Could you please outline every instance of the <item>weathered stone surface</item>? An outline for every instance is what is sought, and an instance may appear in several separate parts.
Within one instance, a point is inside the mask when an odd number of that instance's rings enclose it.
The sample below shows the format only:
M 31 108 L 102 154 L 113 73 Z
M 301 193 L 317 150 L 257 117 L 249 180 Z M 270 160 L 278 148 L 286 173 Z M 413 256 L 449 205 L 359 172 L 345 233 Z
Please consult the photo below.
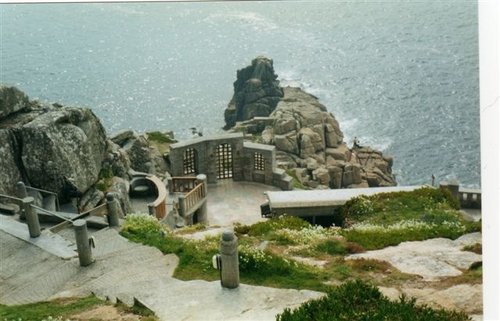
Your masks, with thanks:
M 22 143 L 21 156 L 24 170 L 29 181 L 34 186 L 57 192 L 61 196 L 64 183 L 64 176 L 73 180 L 74 184 L 81 192 L 85 191 L 96 182 L 101 168 L 101 164 L 105 156 L 106 144 L 106 136 L 105 131 L 97 117 L 88 109 L 82 108 L 62 108 L 51 110 L 42 114 L 20 128 L 16 134 Z
M 112 142 L 120 146 L 123 146 L 128 140 L 135 139 L 138 137 L 137 133 L 131 130 L 124 130 L 117 133 L 110 138 Z
M 481 255 L 466 251 L 462 251 L 463 246 L 477 243 L 481 243 L 481 233 L 472 233 L 453 240 L 442 238 L 431 239 L 419 242 L 403 242 L 397 246 L 389 247 L 384 249 L 351 255 L 346 258 L 351 259 L 356 259 L 360 258 L 373 259 L 387 261 L 399 270 L 406 273 L 420 275 L 426 280 L 433 281 L 443 277 L 449 277 L 461 275 L 463 270 L 469 268 L 472 263 L 482 261 Z
M 150 151 L 148 142 L 144 135 L 140 135 L 135 139 L 127 141 L 123 148 L 123 149 L 127 154 L 130 161 L 130 167 L 135 170 L 141 172 L 150 173 L 152 168 L 154 169 L 153 162 Z
M 27 108 L 31 105 L 28 97 L 21 91 L 15 87 L 11 87 L 0 85 L 0 120 L 6 118 L 10 115 L 17 112 Z
M 392 300 L 397 301 L 402 294 L 416 299 L 417 304 L 424 304 L 433 308 L 439 309 L 446 308 L 444 309 L 462 311 L 468 314 L 478 313 L 482 313 L 483 309 L 483 293 L 481 284 L 458 284 L 445 289 L 424 288 L 422 289 L 418 288 L 406 287 L 399 289 L 383 287 L 379 287 L 380 292 Z
M 297 142 L 297 135 L 293 132 L 291 132 L 285 135 L 275 135 L 274 138 L 274 142 L 277 149 L 286 152 L 294 154 L 298 154 L 299 150 Z
M 329 186 L 334 189 L 337 189 L 342 187 L 343 168 L 335 166 L 330 166 L 326 169 L 328 169 L 330 180 Z
M 277 79 L 277 76 L 274 71 L 272 59 L 264 57 L 258 57 L 253 60 L 251 65 L 237 71 L 237 78 L 234 84 L 234 95 L 225 112 L 226 129 L 233 127 L 237 121 L 245 121 L 257 116 L 267 117 L 273 111 L 283 94 L 282 90 Z
M 11 130 L 6 130 L 0 129 L 0 193 L 2 194 L 15 195 L 15 187 L 17 182 L 22 180 L 21 172 L 19 170 L 18 165 L 19 167 L 18 161 L 20 160 L 16 160 L 18 146 L 14 135 Z
M 330 181 L 330 177 L 329 172 L 326 168 L 322 167 L 319 168 L 313 171 L 313 178 L 318 181 L 321 185 L 329 186 Z
M 103 201 L 105 196 L 103 192 L 94 187 L 92 187 L 86 191 L 80 200 L 80 212 L 84 212 L 90 210 L 94 208 Z
M 111 171 L 114 176 L 117 176 L 129 180 L 130 160 L 126 152 L 118 145 L 114 143 L 110 140 L 108 140 L 108 153 L 105 165 L 103 165 L 111 168 Z
M 391 186 L 396 185 L 395 177 L 392 173 L 392 158 L 384 155 L 379 151 L 366 147 L 349 149 L 343 140 L 344 137 L 337 120 L 317 98 L 299 88 L 288 87 L 280 88 L 272 67 L 272 60 L 260 57 L 254 60 L 251 66 L 238 71 L 238 78 L 234 85 L 235 93 L 226 111 L 226 129 L 232 127 L 232 123 L 241 118 L 247 119 L 260 114 L 262 110 L 274 110 L 265 118 L 267 123 L 268 119 L 274 120 L 270 126 L 268 122 L 262 131 L 261 139 L 263 143 L 276 145 L 277 153 L 284 152 L 291 156 L 285 161 L 278 161 L 277 165 L 285 168 L 304 167 L 312 171 L 321 167 L 324 173 L 329 172 L 330 182 L 326 185 L 336 188 L 366 186 Z M 271 109 L 261 105 L 267 103 L 270 95 L 273 97 Z M 328 168 L 333 166 L 339 168 L 343 171 L 332 174 Z M 345 162 L 358 166 L 345 168 Z M 253 126 L 251 130 L 260 130 L 263 126 L 258 127 Z M 294 159 L 296 166 L 289 162 L 290 157 Z M 250 128 L 247 124 L 244 131 L 248 133 Z M 274 89 L 266 92 L 265 87 Z M 266 87 L 265 83 L 271 84 Z M 315 162 L 309 160 L 314 158 Z M 239 126 L 238 130 L 244 127 Z
M 114 176 L 111 181 L 111 185 L 107 192 L 113 193 L 118 200 L 121 206 L 123 213 L 132 213 L 133 211 L 130 201 L 129 195 L 130 185 L 129 181 L 123 179 L 123 178 Z
M 300 158 L 306 158 L 311 157 L 316 154 L 316 152 L 324 150 L 324 145 L 321 136 L 316 132 L 313 129 L 305 127 L 307 128 L 303 128 L 299 131 L 300 145 Z

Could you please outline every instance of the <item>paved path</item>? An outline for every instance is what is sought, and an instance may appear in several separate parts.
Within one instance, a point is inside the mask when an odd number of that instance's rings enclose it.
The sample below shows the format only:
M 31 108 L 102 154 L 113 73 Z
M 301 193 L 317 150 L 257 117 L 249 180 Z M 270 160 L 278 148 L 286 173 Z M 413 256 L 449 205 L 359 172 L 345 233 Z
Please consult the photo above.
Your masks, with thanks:
M 66 260 L 9 233 L 8 229 L 0 230 L 1 251 L 0 256 L 0 303 L 10 305 L 29 303 L 62 297 L 84 296 L 93 293 L 100 297 L 114 301 L 118 299 L 128 304 L 132 304 L 135 298 L 153 311 L 162 320 L 275 320 L 275 315 L 287 307 L 295 307 L 307 300 L 321 296 L 319 292 L 279 289 L 246 285 L 242 284 L 237 290 L 222 289 L 219 281 L 210 282 L 198 280 L 188 281 L 181 281 L 171 277 L 178 263 L 178 259 L 174 254 L 164 255 L 157 249 L 130 242 L 122 237 L 114 229 L 104 229 L 93 234 L 96 241 L 96 247 L 93 254 L 96 262 L 87 267 L 80 267 L 77 258 Z M 68 237 L 72 233 L 62 234 Z

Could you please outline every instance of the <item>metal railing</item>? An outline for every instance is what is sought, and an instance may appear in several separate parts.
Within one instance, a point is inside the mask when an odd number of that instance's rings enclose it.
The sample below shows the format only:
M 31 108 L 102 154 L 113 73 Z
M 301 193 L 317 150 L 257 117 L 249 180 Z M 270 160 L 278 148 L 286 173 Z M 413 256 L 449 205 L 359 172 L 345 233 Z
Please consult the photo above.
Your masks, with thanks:
M 172 177 L 169 186 L 169 192 L 172 193 L 177 193 L 175 192 L 183 193 L 187 193 L 194 189 L 196 187 L 197 183 L 196 177 Z
M 462 207 L 465 208 L 480 208 L 481 206 L 481 190 L 477 189 L 470 189 L 460 188 L 458 192 L 458 198 Z
M 26 190 L 30 190 L 35 191 L 42 193 L 42 197 L 44 193 L 45 194 L 52 195 L 55 197 L 55 201 L 56 211 L 59 211 L 60 207 L 59 205 L 59 201 L 57 193 L 41 189 L 29 186 L 25 186 Z

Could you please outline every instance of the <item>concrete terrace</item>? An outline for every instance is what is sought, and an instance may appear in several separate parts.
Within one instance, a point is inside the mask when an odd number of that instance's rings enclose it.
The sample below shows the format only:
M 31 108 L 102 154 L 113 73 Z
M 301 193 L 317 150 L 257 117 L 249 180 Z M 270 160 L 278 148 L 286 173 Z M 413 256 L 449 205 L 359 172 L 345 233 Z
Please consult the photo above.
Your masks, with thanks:
M 236 222 L 244 224 L 252 224 L 264 220 L 261 216 L 260 211 L 260 205 L 268 200 L 264 193 L 270 191 L 279 191 L 279 188 L 254 182 L 236 182 L 230 179 L 220 180 L 216 183 L 208 185 L 207 201 L 209 226 L 230 227 Z M 155 197 L 137 198 L 131 199 L 133 209 L 137 213 L 148 213 L 147 203 L 153 201 Z M 167 212 L 172 211 L 172 202 L 178 196 L 169 194 L 167 200 Z

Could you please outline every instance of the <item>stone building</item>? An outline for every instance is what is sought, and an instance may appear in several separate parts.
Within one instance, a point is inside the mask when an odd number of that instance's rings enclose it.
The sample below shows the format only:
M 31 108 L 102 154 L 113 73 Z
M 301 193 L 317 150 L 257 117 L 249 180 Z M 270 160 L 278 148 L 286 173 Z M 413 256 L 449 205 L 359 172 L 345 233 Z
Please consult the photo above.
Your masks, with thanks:
M 201 137 L 170 145 L 171 176 L 195 176 L 199 174 L 206 174 L 208 183 L 214 183 L 222 179 L 232 179 L 236 181 L 251 181 L 276 186 L 284 190 L 292 190 L 292 178 L 286 174 L 283 170 L 276 168 L 275 151 L 275 146 L 245 142 L 242 133 L 232 133 L 213 136 Z

